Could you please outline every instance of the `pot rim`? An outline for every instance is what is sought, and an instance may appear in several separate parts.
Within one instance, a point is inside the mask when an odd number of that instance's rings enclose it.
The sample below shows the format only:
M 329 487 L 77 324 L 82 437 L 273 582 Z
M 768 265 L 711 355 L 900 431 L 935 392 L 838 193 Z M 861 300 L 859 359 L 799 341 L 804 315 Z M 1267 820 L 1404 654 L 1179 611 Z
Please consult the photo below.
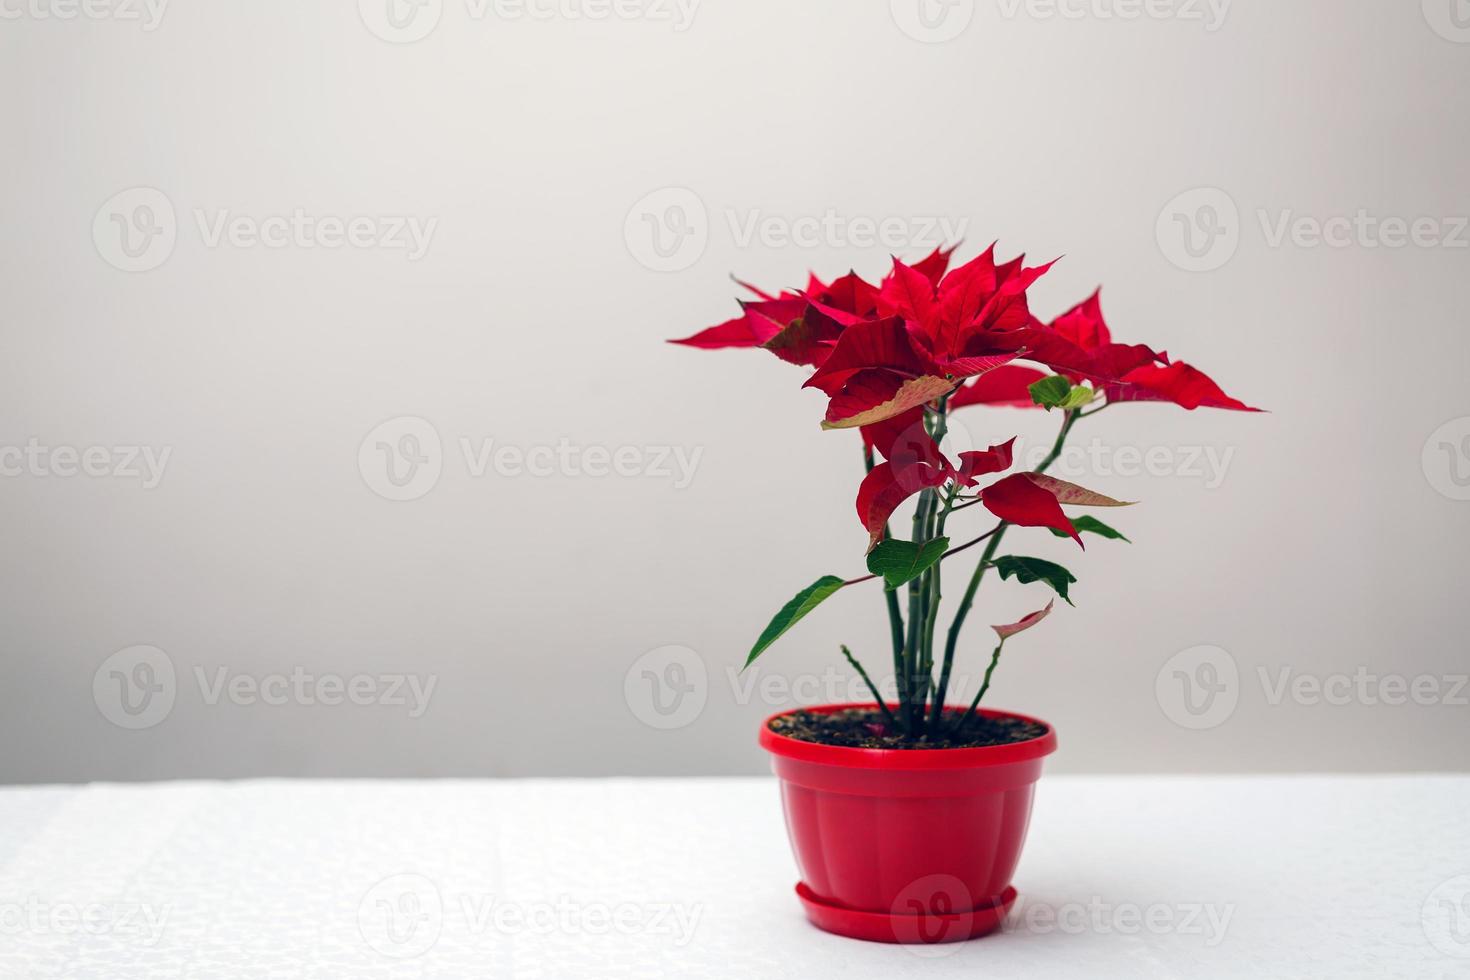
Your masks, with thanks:
M 759 745 L 774 755 L 799 761 L 860 769 L 950 770 L 998 766 L 1039 759 L 1056 751 L 1057 739 L 1054 726 L 1039 718 L 1015 712 L 982 708 L 977 713 L 989 718 L 1013 718 L 1046 726 L 1045 734 L 1029 740 L 1003 745 L 962 748 L 908 749 L 878 749 L 828 745 L 800 740 L 773 731 L 769 726 L 775 719 L 800 711 L 831 713 L 846 709 L 875 707 L 876 702 L 849 702 L 791 708 L 771 714 L 762 722 L 759 734 Z M 945 711 L 966 710 L 968 706 L 948 705 Z

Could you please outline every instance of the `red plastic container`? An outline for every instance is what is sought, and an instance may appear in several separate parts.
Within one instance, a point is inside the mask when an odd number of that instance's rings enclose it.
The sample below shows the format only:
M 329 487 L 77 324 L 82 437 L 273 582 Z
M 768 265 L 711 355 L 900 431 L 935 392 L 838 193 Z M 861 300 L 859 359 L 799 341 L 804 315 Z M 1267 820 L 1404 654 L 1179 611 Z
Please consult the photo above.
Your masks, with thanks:
M 826 931 L 861 939 L 894 943 L 954 942 L 983 935 L 999 927 L 1016 894 L 1010 883 L 1021 853 L 1043 758 L 1056 750 L 1056 736 L 1050 725 L 1021 714 L 984 710 L 986 717 L 1013 717 L 1047 726 L 1046 735 L 1010 745 L 966 749 L 882 750 L 829 746 L 793 739 L 770 730 L 770 717 L 761 727 L 759 744 L 773 754 L 773 770 L 779 779 L 787 827 L 802 880 L 796 890 L 811 922 Z M 838 703 L 805 709 L 825 713 L 870 705 Z

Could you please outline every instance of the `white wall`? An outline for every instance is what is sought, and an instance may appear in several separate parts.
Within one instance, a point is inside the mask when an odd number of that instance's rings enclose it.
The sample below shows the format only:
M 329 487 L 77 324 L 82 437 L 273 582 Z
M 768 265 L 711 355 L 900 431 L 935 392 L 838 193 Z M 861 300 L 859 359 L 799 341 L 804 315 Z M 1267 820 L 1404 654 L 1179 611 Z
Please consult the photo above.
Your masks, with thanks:
M 1081 476 L 1094 488 L 1143 503 L 1115 519 L 1136 543 L 1074 547 L 1033 531 L 1027 550 L 1068 560 L 1078 603 L 1014 644 L 997 676 L 994 703 L 1043 715 L 1061 730 L 1058 770 L 1461 770 L 1469 731 L 1462 590 L 1470 509 L 1439 445 L 1470 434 L 1465 218 L 1420 230 L 1449 243 L 1378 247 L 1378 232 L 1353 231 L 1346 248 L 1272 239 L 1281 219 L 1464 217 L 1470 36 L 1450 19 L 1454 4 L 1276 0 L 1150 5 L 1171 17 L 1108 18 L 1126 4 L 1069 0 L 1066 19 L 1042 4 L 959 0 L 927 35 L 903 0 L 705 0 L 684 16 L 591 19 L 575 5 L 542 20 L 461 0 L 432 0 L 395 36 L 380 0 L 168 5 L 157 22 L 53 17 L 65 0 L 5 0 L 0 36 L 4 146 L 0 446 L 144 447 L 169 453 L 161 478 L 65 476 L 66 456 L 1 480 L 1 780 L 40 781 L 258 775 L 749 773 L 763 770 L 754 730 L 791 683 L 845 677 L 838 642 L 881 667 L 887 630 L 876 591 L 839 595 L 766 656 L 753 694 L 729 677 L 774 609 L 822 572 L 860 573 L 863 536 L 851 509 L 860 466 L 853 436 L 818 431 L 821 396 L 799 390 L 802 374 L 757 352 L 702 353 L 661 343 L 730 315 L 733 273 L 773 287 L 855 267 L 877 277 L 890 249 L 852 245 L 850 221 L 898 217 L 914 238 L 928 216 L 966 224 L 966 245 L 1066 257 L 1033 292 L 1038 313 L 1055 314 L 1101 282 L 1114 332 L 1194 361 L 1269 416 L 1120 407 L 1078 429 L 1113 464 L 1123 447 L 1232 455 L 1217 487 L 1190 473 Z M 522 447 L 676 447 L 701 456 L 687 488 L 666 477 L 470 475 L 459 440 Z M 250 222 L 295 214 L 434 224 L 422 257 L 384 247 L 265 247 L 210 238 L 222 214 Z M 404 705 L 323 705 L 289 690 L 280 706 L 209 689 L 219 680 L 299 671 L 315 676 L 408 675 L 435 688 L 418 718 Z M 426 419 L 442 442 L 437 484 L 413 501 L 386 500 L 371 430 L 403 415 Z M 1181 728 L 1172 656 L 1202 645 L 1222 647 L 1239 674 L 1204 730 Z M 136 644 L 161 649 L 175 678 L 142 716 L 120 714 L 112 669 L 137 667 Z M 1239 213 L 1191 272 L 1170 219 L 1222 199 L 1192 189 L 1217 188 Z M 989 649 L 983 627 L 1040 606 L 1038 593 L 1011 585 L 985 594 L 962 652 L 970 682 Z M 1049 439 L 1054 417 L 975 408 L 965 419 L 975 442 Z M 671 655 L 694 686 L 670 731 L 656 730 L 643 670 L 659 674 Z M 698 233 L 657 272 L 641 211 L 674 220 L 676 203 Z M 839 224 L 807 245 L 742 240 L 752 215 L 779 228 L 831 212 Z M 1347 704 L 1276 693 L 1282 669 L 1315 682 L 1348 675 Z M 163 235 L 130 259 L 110 215 L 137 216 L 146 203 Z M 1383 686 L 1426 675 L 1432 704 L 1382 704 Z

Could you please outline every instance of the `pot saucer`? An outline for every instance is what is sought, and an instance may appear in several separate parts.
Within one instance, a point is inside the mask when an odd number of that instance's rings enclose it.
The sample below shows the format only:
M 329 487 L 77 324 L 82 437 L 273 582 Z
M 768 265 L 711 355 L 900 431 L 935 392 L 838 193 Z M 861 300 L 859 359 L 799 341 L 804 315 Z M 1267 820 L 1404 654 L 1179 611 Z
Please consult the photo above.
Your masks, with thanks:
M 992 903 L 968 911 L 923 913 L 912 915 L 863 911 L 832 905 L 821 900 L 803 883 L 797 883 L 796 892 L 811 923 L 824 931 L 861 940 L 894 944 L 929 944 L 965 941 L 989 934 L 999 928 L 1017 896 L 1016 890 L 1010 886 Z

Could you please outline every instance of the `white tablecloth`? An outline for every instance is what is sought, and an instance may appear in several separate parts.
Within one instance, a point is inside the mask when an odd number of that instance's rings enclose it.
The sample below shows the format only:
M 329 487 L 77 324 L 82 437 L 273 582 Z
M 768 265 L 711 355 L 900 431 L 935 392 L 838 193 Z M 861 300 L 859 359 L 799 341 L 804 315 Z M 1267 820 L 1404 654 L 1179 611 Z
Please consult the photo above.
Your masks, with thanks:
M 771 980 L 950 978 L 1272 977 L 1470 977 L 1470 777 L 1089 778 L 1046 776 L 1040 785 L 1030 840 L 1016 882 L 1022 896 L 1005 932 L 969 943 L 915 950 L 840 939 L 807 926 L 792 890 L 795 873 L 782 828 L 775 784 L 768 780 L 643 780 L 180 783 L 0 789 L 0 977 L 162 980 L 329 978 L 649 978 Z

